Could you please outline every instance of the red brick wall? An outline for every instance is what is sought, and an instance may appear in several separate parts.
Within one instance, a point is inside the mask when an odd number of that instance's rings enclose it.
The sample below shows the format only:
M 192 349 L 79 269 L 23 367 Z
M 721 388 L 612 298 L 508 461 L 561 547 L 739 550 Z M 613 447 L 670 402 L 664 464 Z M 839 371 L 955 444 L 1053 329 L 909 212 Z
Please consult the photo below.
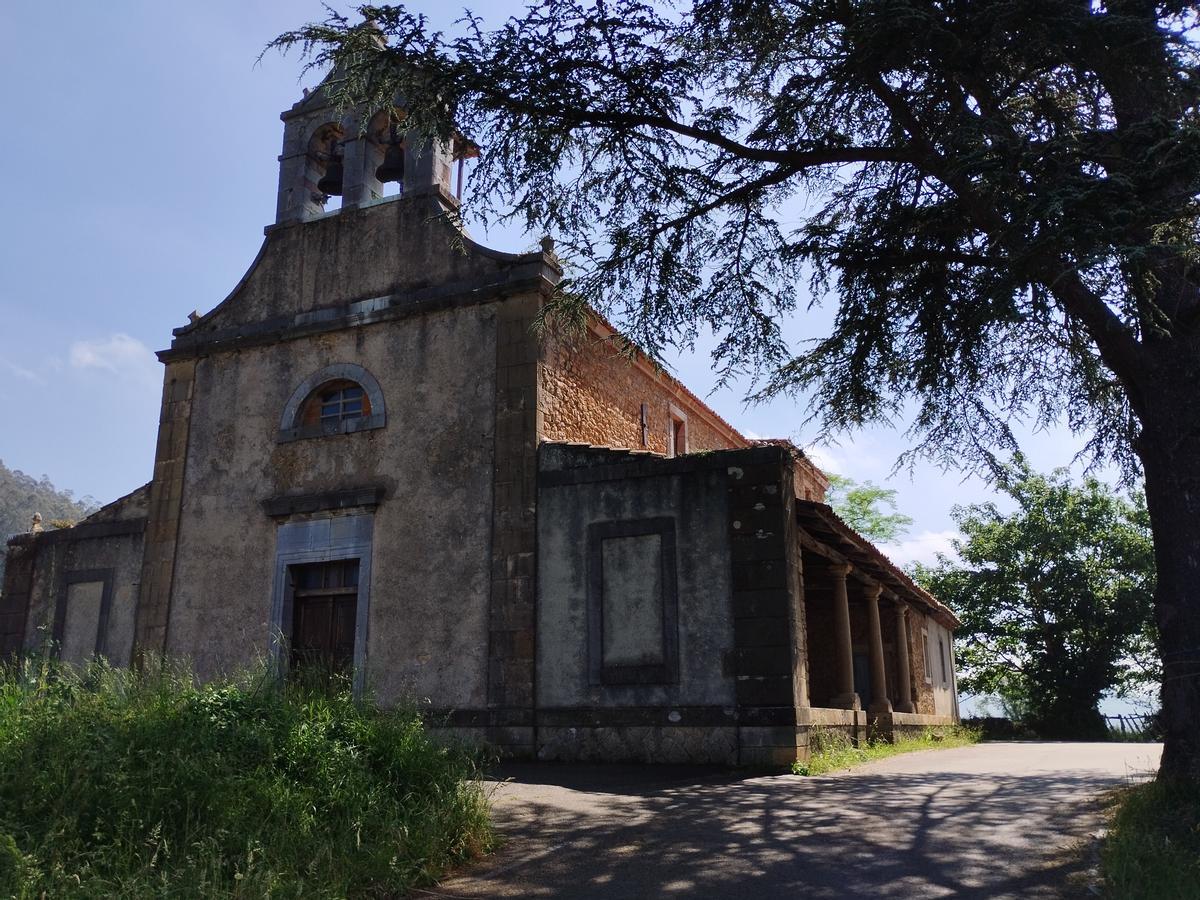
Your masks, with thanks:
M 618 347 L 606 337 L 607 329 L 598 324 L 582 335 L 546 334 L 539 376 L 540 439 L 548 441 L 580 442 L 601 446 L 647 450 L 663 454 L 668 453 L 671 404 L 687 417 L 687 452 L 745 447 L 750 443 L 672 378 L 642 358 L 633 361 L 620 353 Z M 644 402 L 647 414 L 647 441 L 642 440 L 641 407 Z

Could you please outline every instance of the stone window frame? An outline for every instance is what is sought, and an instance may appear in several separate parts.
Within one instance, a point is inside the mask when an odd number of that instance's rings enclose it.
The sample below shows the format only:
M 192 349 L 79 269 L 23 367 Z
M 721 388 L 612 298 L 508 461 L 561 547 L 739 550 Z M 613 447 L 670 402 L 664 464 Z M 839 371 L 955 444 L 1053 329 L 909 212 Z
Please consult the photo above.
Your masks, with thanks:
M 679 683 L 679 641 L 678 590 L 676 544 L 676 525 L 674 517 L 657 517 L 644 519 L 597 522 L 589 524 L 587 531 L 587 610 L 589 682 L 593 685 L 658 685 Z M 606 539 L 660 535 L 660 566 L 662 591 L 663 631 L 662 663 L 636 666 L 604 666 L 603 658 L 603 543 Z
M 386 414 L 383 393 L 378 382 L 370 372 L 362 366 L 354 363 L 338 363 L 323 368 L 312 373 L 297 386 L 286 403 L 281 417 L 277 442 L 281 443 L 339 434 L 346 434 L 382 428 L 386 426 Z M 336 381 L 351 381 L 361 386 L 368 400 L 370 415 L 309 425 L 304 425 L 301 420 L 307 400 L 324 384 Z
M 61 651 L 64 639 L 70 586 L 76 584 L 98 582 L 103 584 L 99 612 L 97 622 L 97 632 L 93 656 L 107 656 L 107 634 L 113 595 L 114 569 L 109 568 L 75 570 L 64 573 L 59 585 L 52 632 L 52 638 L 55 645 L 54 654 L 56 658 L 61 658 Z
M 679 407 L 672 403 L 668 403 L 668 456 L 673 458 L 687 453 L 690 440 L 690 428 L 687 414 Z M 682 448 L 677 446 L 676 437 L 676 423 L 682 424 L 684 439 Z
M 270 617 L 270 659 L 273 670 L 280 679 L 287 676 L 294 596 L 289 567 L 310 563 L 357 559 L 359 564 L 355 622 L 352 685 L 354 697 L 362 697 L 365 688 L 374 520 L 373 512 L 346 515 L 326 515 L 299 521 L 280 522 L 276 530 L 276 549 Z

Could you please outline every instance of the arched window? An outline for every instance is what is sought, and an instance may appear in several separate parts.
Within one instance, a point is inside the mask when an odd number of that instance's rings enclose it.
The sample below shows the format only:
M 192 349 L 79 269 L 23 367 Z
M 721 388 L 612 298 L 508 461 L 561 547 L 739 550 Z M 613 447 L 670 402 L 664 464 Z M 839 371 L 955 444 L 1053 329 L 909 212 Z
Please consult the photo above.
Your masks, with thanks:
M 362 367 L 355 364 L 345 363 L 327 367 L 309 376 L 294 390 L 281 418 L 279 442 L 335 434 L 344 434 L 384 427 L 386 423 L 382 392 L 376 380 Z
M 370 400 L 360 383 L 346 379 L 339 379 L 322 384 L 310 394 L 301 411 L 301 425 L 337 425 L 348 420 L 370 416 L 371 412 Z

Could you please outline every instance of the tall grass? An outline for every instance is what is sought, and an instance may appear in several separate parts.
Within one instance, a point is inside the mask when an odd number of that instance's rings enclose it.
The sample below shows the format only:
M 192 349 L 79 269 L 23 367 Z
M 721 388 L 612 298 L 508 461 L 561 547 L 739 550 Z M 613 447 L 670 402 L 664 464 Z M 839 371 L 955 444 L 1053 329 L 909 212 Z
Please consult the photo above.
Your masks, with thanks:
M 386 711 L 352 699 L 348 687 L 280 686 L 263 672 L 200 685 L 183 666 L 165 664 L 141 674 L 96 664 L 80 672 L 48 664 L 28 665 L 0 673 L 0 897 L 301 897 L 392 896 L 437 877 L 447 866 L 485 851 L 490 840 L 486 801 L 470 753 L 434 744 L 413 711 Z
M 1101 869 L 1108 897 L 1120 900 L 1194 900 L 1200 897 L 1200 784 L 1195 781 L 1154 781 L 1120 792 L 1101 856 Z

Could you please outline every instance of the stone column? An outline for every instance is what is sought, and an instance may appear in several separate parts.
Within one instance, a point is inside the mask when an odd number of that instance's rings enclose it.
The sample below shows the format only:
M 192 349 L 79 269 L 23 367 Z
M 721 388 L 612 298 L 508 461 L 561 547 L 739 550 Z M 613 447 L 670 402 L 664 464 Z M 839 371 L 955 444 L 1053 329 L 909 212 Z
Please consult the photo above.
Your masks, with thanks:
M 912 699 L 911 682 L 911 668 L 909 648 L 909 634 L 907 620 L 907 605 L 901 600 L 897 599 L 895 604 L 897 661 L 897 699 L 895 710 L 902 713 L 913 713 L 915 709 Z
M 887 696 L 886 678 L 879 609 L 879 598 L 882 587 L 876 583 L 869 583 L 864 588 L 864 597 L 866 601 L 868 615 L 869 637 L 870 671 L 872 699 L 869 709 L 871 713 L 892 713 L 891 703 Z
M 848 564 L 837 563 L 828 566 L 833 582 L 835 641 L 838 677 L 838 694 L 830 701 L 833 707 L 852 709 L 861 709 L 860 699 L 854 689 L 853 654 L 847 585 L 846 580 L 851 568 Z

